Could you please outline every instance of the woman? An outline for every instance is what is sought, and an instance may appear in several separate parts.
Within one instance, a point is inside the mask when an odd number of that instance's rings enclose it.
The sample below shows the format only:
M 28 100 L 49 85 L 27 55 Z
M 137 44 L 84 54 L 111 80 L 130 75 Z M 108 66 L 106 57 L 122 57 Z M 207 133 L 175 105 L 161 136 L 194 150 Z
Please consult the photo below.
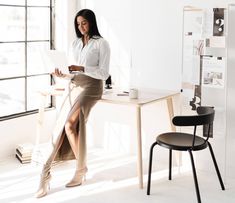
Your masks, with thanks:
M 64 108 L 69 105 L 64 105 L 58 119 L 56 127 L 53 133 L 53 149 L 49 157 L 43 167 L 39 188 L 36 194 L 37 199 L 38 198 L 45 196 L 48 191 L 49 182 L 51 178 L 50 170 L 53 161 L 58 160 L 67 160 L 76 159 L 76 170 L 74 176 L 71 181 L 66 184 L 66 187 L 71 187 L 81 185 L 84 177 L 87 171 L 86 160 L 86 124 L 89 113 L 91 109 L 102 96 L 103 86 L 103 80 L 107 79 L 109 75 L 109 69 L 110 51 L 108 43 L 103 39 L 98 30 L 95 14 L 90 9 L 83 9 L 76 14 L 74 22 L 77 38 L 72 45 L 72 56 L 74 63 L 68 67 L 71 74 L 65 74 L 56 68 L 53 74 L 58 77 L 66 79 L 70 79 L 73 86 L 70 90 L 66 98 L 65 103 L 69 104 L 71 108 Z M 80 93 L 75 96 L 75 100 L 71 102 L 71 98 L 79 89 Z

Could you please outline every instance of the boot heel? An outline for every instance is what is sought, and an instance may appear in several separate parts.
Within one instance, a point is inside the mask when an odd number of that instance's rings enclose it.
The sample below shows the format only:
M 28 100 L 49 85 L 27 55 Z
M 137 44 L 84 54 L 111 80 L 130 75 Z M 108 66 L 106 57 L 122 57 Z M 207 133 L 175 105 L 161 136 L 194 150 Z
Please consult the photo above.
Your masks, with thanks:
M 86 174 L 85 174 L 83 179 L 85 183 L 86 179 Z

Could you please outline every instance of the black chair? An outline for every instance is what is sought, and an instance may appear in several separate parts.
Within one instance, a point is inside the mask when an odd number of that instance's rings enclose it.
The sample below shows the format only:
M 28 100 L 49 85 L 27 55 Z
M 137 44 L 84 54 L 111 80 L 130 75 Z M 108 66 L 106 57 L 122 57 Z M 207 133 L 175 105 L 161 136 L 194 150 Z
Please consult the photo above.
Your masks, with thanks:
M 156 141 L 152 145 L 150 149 L 149 168 L 148 176 L 147 195 L 150 195 L 151 180 L 152 162 L 153 154 L 153 150 L 156 145 L 159 145 L 168 149 L 169 149 L 169 175 L 168 179 L 171 180 L 172 176 L 171 174 L 172 162 L 172 150 L 184 151 L 188 151 L 190 156 L 193 174 L 196 192 L 198 203 L 201 203 L 201 201 L 199 189 L 196 172 L 193 156 L 193 151 L 197 151 L 202 150 L 208 147 L 210 151 L 212 158 L 222 190 L 226 190 L 225 189 L 220 173 L 213 151 L 212 147 L 208 140 L 211 134 L 210 130 L 214 120 L 214 116 L 215 112 L 213 107 L 206 107 L 201 106 L 197 108 L 197 115 L 185 116 L 175 116 L 172 120 L 173 124 L 177 126 L 194 126 L 193 134 L 186 133 L 180 132 L 170 132 L 161 134 L 157 136 Z M 203 125 L 203 127 L 207 127 L 207 137 L 201 137 L 196 135 L 197 126 L 201 126 L 199 125 Z

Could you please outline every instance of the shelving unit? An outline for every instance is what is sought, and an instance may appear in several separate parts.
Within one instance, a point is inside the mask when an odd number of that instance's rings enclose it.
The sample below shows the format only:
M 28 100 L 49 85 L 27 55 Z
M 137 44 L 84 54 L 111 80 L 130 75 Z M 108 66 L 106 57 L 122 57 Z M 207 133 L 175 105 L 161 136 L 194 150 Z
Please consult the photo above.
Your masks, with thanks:
M 216 154 L 218 154 L 218 162 L 222 169 L 224 176 L 235 177 L 235 175 L 231 172 L 235 170 L 235 164 L 232 164 L 232 156 L 235 152 L 233 142 L 235 145 L 235 104 L 235 38 L 234 40 L 235 32 L 234 24 L 235 20 L 235 4 L 230 4 L 225 8 L 197 8 L 189 6 L 183 8 L 183 29 L 182 72 L 182 92 L 183 98 L 182 113 L 192 113 L 198 106 L 203 105 L 214 106 L 216 114 L 215 119 L 213 133 L 213 138 L 211 141 L 215 147 Z

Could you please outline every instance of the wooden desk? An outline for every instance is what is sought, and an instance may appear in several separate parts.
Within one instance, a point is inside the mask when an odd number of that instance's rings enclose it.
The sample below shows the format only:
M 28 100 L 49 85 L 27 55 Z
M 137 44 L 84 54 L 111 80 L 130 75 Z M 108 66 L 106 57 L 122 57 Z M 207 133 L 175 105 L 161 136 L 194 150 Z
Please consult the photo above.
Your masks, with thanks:
M 102 99 L 98 102 L 101 102 L 122 105 L 129 105 L 134 106 L 136 107 L 136 111 L 137 143 L 138 143 L 137 150 L 137 170 L 139 182 L 139 188 L 143 189 L 143 174 L 142 151 L 142 137 L 141 118 L 141 109 L 143 106 L 151 104 L 164 100 L 167 102 L 168 112 L 170 120 L 173 118 L 174 114 L 173 101 L 173 97 L 179 95 L 179 92 L 173 91 L 162 90 L 146 91 L 141 91 L 140 90 L 138 99 L 130 99 L 129 96 L 117 96 L 118 93 L 122 93 L 122 92 L 116 89 L 108 91 L 106 91 L 104 95 L 103 93 Z M 39 109 L 39 116 L 37 139 L 36 143 L 40 142 L 39 141 L 40 135 L 40 130 L 42 122 L 43 122 L 44 102 L 42 102 L 43 104 Z M 51 96 L 57 96 L 63 94 L 63 92 L 61 91 L 56 91 L 56 90 L 52 88 L 51 90 L 45 91 L 40 92 L 42 96 L 42 100 L 45 101 L 45 97 L 50 95 Z M 171 130 L 175 132 L 175 126 L 170 121 L 171 125 Z
M 139 186 L 142 190 L 143 186 L 143 173 L 142 152 L 142 144 L 141 113 L 141 108 L 146 105 L 165 100 L 167 103 L 169 118 L 172 119 L 174 115 L 173 101 L 173 97 L 180 94 L 179 93 L 179 92 L 163 90 L 157 90 L 149 92 L 147 91 L 141 91 L 140 90 L 138 99 L 131 99 L 127 96 L 117 96 L 118 93 L 123 93 L 117 90 L 110 90 L 110 92 L 108 91 L 103 95 L 101 100 L 99 101 L 102 102 L 115 104 L 122 105 L 131 105 L 136 107 L 136 113 L 137 135 L 137 144 L 138 142 L 137 151 L 138 149 L 137 154 L 138 158 L 137 163 L 137 170 L 139 181 Z M 171 130 L 175 132 L 175 126 L 170 121 L 171 125 Z

